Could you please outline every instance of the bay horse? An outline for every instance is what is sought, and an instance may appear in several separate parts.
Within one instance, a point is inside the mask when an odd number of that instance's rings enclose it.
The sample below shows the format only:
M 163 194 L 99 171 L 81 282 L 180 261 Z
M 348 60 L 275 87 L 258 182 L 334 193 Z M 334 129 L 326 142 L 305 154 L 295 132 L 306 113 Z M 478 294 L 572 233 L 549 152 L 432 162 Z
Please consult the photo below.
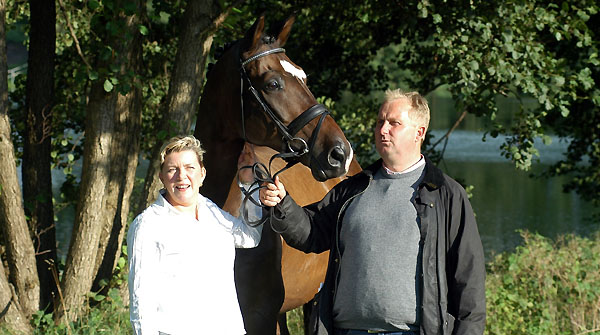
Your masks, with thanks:
M 253 143 L 258 160 L 266 164 L 275 153 L 282 152 L 290 156 L 290 160 L 300 162 L 279 175 L 289 193 L 302 205 L 317 201 L 347 173 L 353 174 L 360 170 L 354 158 L 350 144 L 325 107 L 318 103 L 307 86 L 304 71 L 287 57 L 283 48 L 295 19 L 290 16 L 273 37 L 265 32 L 265 17 L 260 16 L 242 38 L 226 49 L 208 73 L 200 103 L 194 134 L 202 143 L 206 150 L 204 158 L 207 175 L 201 193 L 232 214 L 237 214 L 241 197 L 236 177 L 238 157 L 245 142 Z M 291 248 L 266 223 L 259 246 L 253 249 L 236 249 L 235 278 L 239 301 L 247 334 L 267 335 L 276 333 L 278 315 L 307 303 L 315 295 L 324 279 L 328 254 L 308 255 Z M 272 167 L 278 171 L 286 164 L 282 159 L 274 159 Z

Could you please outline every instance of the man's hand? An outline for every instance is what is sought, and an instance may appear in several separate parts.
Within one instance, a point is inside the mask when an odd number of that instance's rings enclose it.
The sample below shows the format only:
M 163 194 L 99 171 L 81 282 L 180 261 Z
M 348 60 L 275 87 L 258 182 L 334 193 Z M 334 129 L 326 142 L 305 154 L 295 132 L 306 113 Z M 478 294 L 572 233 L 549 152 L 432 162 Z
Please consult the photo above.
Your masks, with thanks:
M 278 175 L 275 179 L 275 183 L 266 183 L 262 185 L 266 187 L 260 189 L 259 194 L 260 199 L 262 203 L 266 206 L 273 207 L 280 203 L 286 195 L 285 186 L 279 180 Z

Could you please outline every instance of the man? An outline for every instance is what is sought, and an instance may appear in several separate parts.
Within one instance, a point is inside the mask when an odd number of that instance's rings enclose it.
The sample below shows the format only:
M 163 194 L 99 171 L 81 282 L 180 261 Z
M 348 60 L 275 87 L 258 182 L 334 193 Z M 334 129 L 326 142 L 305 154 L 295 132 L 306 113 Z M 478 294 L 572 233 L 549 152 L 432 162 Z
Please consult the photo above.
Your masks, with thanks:
M 376 147 L 381 159 L 360 173 L 338 184 L 320 202 L 301 208 L 286 194 L 284 185 L 277 179 L 261 190 L 260 199 L 266 206 L 276 206 L 272 227 L 281 234 L 290 245 L 305 252 L 320 252 L 331 249 L 329 264 L 324 284 L 319 293 L 318 303 L 311 316 L 311 334 L 355 334 L 483 334 L 485 326 L 485 272 L 483 251 L 473 212 L 464 190 L 456 181 L 444 174 L 426 157 L 421 154 L 421 146 L 428 127 L 430 115 L 427 101 L 416 92 L 404 93 L 400 90 L 386 91 L 386 98 L 379 112 L 375 132 Z

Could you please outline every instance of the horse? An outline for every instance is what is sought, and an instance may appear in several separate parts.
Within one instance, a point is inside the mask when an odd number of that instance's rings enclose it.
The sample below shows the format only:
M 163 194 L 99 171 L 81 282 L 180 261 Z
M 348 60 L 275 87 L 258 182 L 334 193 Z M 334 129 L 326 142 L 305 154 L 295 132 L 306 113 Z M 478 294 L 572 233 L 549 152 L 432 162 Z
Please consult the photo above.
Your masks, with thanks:
M 254 143 L 257 160 L 267 164 L 276 153 L 283 157 L 272 160 L 271 169 L 289 168 L 279 176 L 289 192 L 301 205 L 319 200 L 330 189 L 346 175 L 358 172 L 360 167 L 354 158 L 350 144 L 325 107 L 317 102 L 307 85 L 305 72 L 287 57 L 283 48 L 289 36 L 295 17 L 288 18 L 273 37 L 265 32 L 265 15 L 259 17 L 241 38 L 226 49 L 209 71 L 200 102 L 194 134 L 205 146 L 204 162 L 207 174 L 201 193 L 232 214 L 237 213 L 241 197 L 236 178 L 238 157 L 245 142 Z M 311 300 L 323 282 L 328 259 L 328 254 L 308 255 L 291 248 L 266 223 L 259 246 L 253 249 L 236 249 L 235 278 L 237 292 L 247 334 L 276 334 L 278 316 Z M 285 323 L 280 325 L 283 334 L 287 329 Z

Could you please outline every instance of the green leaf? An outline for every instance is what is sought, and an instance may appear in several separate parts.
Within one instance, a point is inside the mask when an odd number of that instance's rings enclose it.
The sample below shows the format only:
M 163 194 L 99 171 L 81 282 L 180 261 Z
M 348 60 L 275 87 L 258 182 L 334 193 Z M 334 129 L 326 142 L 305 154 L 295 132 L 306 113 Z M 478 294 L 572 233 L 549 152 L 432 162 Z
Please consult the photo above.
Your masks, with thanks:
M 88 77 L 90 80 L 94 80 L 98 79 L 98 72 L 92 70 L 88 73 Z
M 127 16 L 130 16 L 135 14 L 137 10 L 137 9 L 136 5 L 134 1 L 126 1 L 123 5 L 124 11 Z
M 88 8 L 93 11 L 99 8 L 100 6 L 100 5 L 99 1 L 95 0 L 91 0 L 87 2 L 87 4 Z
M 542 140 L 545 145 L 550 145 L 552 142 L 552 138 L 550 136 L 546 135 L 545 135 L 543 137 L 542 135 Z
M 555 75 L 554 80 L 557 86 L 563 86 L 565 82 L 565 78 L 564 77 L 559 75 L 560 76 L 556 76 Z
M 107 92 L 111 92 L 113 88 L 113 84 L 109 81 L 111 80 L 106 79 L 103 86 L 105 91 Z
M 162 10 L 159 14 L 160 18 L 160 22 L 164 24 L 167 24 L 169 21 L 171 15 L 163 11 Z
M 139 25 L 138 30 L 139 28 L 139 31 L 142 35 L 147 36 L 149 32 L 148 28 L 147 27 L 143 25 Z
M 96 301 L 99 302 L 105 299 L 106 297 L 106 296 L 98 294 L 94 294 L 92 298 Z

